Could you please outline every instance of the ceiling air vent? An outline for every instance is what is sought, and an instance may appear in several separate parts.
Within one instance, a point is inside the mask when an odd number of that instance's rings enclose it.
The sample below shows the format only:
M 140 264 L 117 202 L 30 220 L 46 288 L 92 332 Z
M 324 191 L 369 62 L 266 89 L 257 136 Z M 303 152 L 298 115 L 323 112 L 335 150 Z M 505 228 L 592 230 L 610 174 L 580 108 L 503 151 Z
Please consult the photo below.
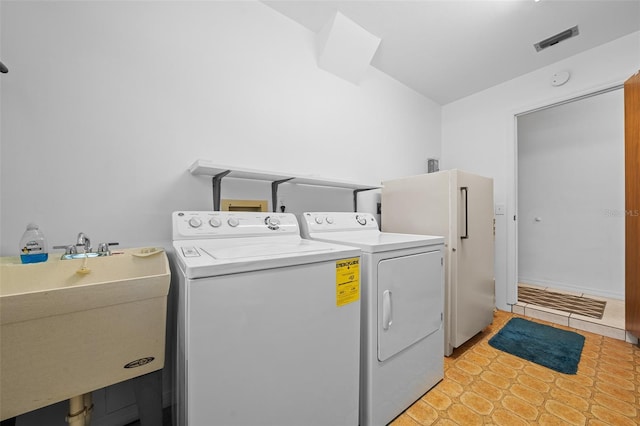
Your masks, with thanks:
M 579 33 L 578 25 L 568 29 L 546 39 L 534 44 L 536 51 L 540 52 L 540 51 L 572 37 L 577 36 Z

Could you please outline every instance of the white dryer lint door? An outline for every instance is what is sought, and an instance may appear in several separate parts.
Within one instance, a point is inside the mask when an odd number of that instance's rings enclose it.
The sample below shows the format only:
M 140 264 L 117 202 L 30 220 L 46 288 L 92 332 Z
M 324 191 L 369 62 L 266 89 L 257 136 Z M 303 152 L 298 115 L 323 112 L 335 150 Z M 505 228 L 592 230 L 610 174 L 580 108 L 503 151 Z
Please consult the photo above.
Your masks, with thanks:
M 377 284 L 378 310 L 378 361 L 384 361 L 438 330 L 442 326 L 443 296 L 441 251 L 424 253 L 383 260 L 378 263 L 378 280 Z

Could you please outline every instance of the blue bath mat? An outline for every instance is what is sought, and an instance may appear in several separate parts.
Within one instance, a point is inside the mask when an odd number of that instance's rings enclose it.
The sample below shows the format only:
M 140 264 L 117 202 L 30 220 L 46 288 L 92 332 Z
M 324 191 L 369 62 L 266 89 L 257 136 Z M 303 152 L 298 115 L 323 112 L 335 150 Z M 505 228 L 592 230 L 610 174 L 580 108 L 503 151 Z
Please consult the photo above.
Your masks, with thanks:
M 499 332 L 490 339 L 488 343 L 495 348 L 554 370 L 566 374 L 576 374 L 585 338 L 577 333 L 533 322 L 520 318 L 512 318 Z

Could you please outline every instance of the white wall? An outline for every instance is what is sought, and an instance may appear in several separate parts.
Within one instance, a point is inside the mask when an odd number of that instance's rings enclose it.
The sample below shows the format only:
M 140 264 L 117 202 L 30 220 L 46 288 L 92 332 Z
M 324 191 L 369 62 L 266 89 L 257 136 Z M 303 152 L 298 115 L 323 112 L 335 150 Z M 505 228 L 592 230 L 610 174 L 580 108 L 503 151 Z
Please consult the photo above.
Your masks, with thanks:
M 256 1 L 139 2 L 5 1 L 0 2 L 0 55 L 10 72 L 1 76 L 0 256 L 16 255 L 18 242 L 28 221 L 38 222 L 52 245 L 72 243 L 80 230 L 86 232 L 94 243 L 117 240 L 123 246 L 171 245 L 170 212 L 177 210 L 211 210 L 211 179 L 193 176 L 186 170 L 196 159 L 245 168 L 290 172 L 368 183 L 425 171 L 427 157 L 440 157 L 440 106 L 371 67 L 358 86 L 316 67 L 315 34 Z M 288 205 L 300 210 L 325 206 L 329 209 L 351 209 L 351 191 L 318 189 L 313 197 L 300 188 L 286 188 L 280 186 Z M 222 198 L 270 198 L 269 185 L 231 182 L 223 187 Z M 96 414 L 93 423 L 101 424 Z
M 549 286 L 553 288 L 624 300 L 625 274 L 625 233 L 624 116 L 624 93 L 621 88 L 609 92 L 520 116 L 517 121 L 518 149 L 518 272 L 519 282 Z
M 600 89 L 621 83 L 640 69 L 640 31 L 580 54 L 444 106 L 442 112 L 442 168 L 458 168 L 494 178 L 495 204 L 505 204 L 507 208 L 506 215 L 496 216 L 496 290 L 497 306 L 501 309 L 510 309 L 508 303 L 514 303 L 516 295 L 516 252 L 514 215 L 516 211 L 515 188 L 515 115 Z M 567 84 L 553 88 L 550 83 L 553 73 L 566 69 L 573 75 Z
M 371 67 L 359 87 L 316 67 L 315 34 L 257 2 L 2 2 L 2 59 L 10 71 L 2 77 L 2 166 L 1 255 L 14 255 L 24 227 L 30 221 L 38 222 L 52 244 L 70 243 L 81 230 L 97 241 L 116 240 L 126 246 L 170 242 L 170 213 L 177 209 L 211 209 L 210 179 L 190 175 L 186 169 L 198 158 L 240 167 L 308 174 L 369 183 L 426 170 L 426 157 L 440 157 L 440 106 Z

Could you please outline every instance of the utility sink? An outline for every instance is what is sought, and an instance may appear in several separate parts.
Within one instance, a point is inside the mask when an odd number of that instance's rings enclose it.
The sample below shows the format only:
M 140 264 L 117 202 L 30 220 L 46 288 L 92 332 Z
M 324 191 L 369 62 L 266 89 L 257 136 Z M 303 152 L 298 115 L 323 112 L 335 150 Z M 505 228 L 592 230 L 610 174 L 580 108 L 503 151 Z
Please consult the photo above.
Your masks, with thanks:
M 63 260 L 52 254 L 47 262 L 32 264 L 21 264 L 18 257 L 0 257 L 0 420 L 12 417 L 116 383 L 161 369 L 164 365 L 167 296 L 170 282 L 170 270 L 166 254 L 160 249 L 125 249 L 111 255 L 91 258 Z

